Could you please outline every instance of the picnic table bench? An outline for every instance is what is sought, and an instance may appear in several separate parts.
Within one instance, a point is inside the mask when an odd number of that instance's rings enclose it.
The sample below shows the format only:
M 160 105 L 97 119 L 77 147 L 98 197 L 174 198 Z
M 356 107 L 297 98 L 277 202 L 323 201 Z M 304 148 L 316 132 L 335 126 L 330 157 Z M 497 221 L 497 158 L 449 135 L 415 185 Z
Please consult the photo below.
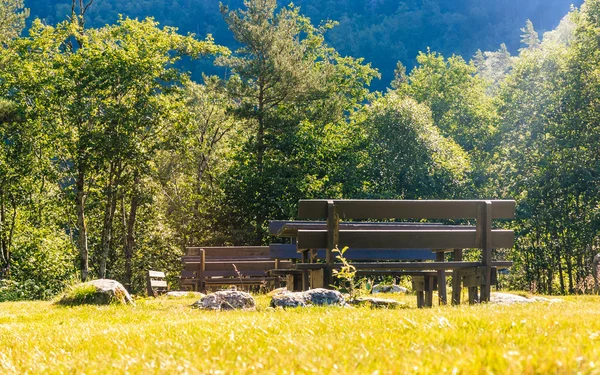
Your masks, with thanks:
M 492 219 L 509 219 L 514 217 L 516 203 L 512 200 L 300 200 L 298 217 L 308 219 L 327 219 L 327 225 L 325 229 L 313 224 L 297 229 L 297 251 L 301 252 L 301 262 L 296 264 L 296 270 L 309 270 L 313 279 L 320 278 L 322 286 L 330 286 L 333 281 L 332 270 L 337 267 L 332 249 L 338 246 L 368 250 L 389 249 L 403 250 L 408 249 L 431 249 L 437 253 L 435 261 L 400 262 L 352 262 L 360 273 L 378 272 L 382 274 L 396 272 L 436 272 L 440 275 L 447 270 L 453 271 L 453 303 L 460 303 L 461 284 L 469 288 L 469 302 L 489 301 L 495 269 L 509 267 L 513 262 L 492 261 L 492 249 L 513 247 L 514 241 L 514 232 L 510 230 L 492 229 Z M 399 228 L 393 224 L 381 223 L 370 229 L 367 223 L 352 224 L 340 223 L 341 219 L 347 220 L 362 219 L 434 219 L 445 220 L 466 219 L 475 220 L 475 226 L 413 223 Z M 462 260 L 462 249 L 481 249 L 480 261 L 468 262 Z M 324 263 L 314 263 L 308 254 L 316 249 L 325 249 Z M 435 278 L 427 278 L 425 282 L 425 290 L 433 290 Z M 444 252 L 454 252 L 454 261 L 445 261 Z M 430 305 L 428 300 L 422 301 L 422 296 L 418 294 L 418 306 Z M 478 287 L 482 291 L 479 299 L 477 295 Z
M 182 272 L 182 286 L 198 291 L 204 291 L 216 286 L 234 286 L 245 287 L 269 284 L 273 284 L 280 281 L 280 277 L 271 275 L 269 271 L 283 267 L 291 267 L 291 262 L 286 260 L 275 260 L 270 258 L 269 246 L 231 246 L 227 247 L 188 247 L 182 261 L 184 268 Z

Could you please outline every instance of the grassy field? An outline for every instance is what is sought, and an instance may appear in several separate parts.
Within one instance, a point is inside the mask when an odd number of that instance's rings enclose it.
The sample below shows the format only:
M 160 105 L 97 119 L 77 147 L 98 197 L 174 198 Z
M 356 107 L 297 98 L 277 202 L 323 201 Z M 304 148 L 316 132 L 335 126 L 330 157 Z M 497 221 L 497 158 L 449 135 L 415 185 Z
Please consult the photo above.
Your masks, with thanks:
M 59 307 L 47 302 L 0 303 L 0 374 L 7 374 L 272 374 L 335 374 L 600 374 L 600 297 L 566 297 L 562 303 L 540 303 L 506 306 L 495 305 L 444 307 L 430 309 L 372 310 L 368 308 L 312 308 L 281 311 L 266 309 L 270 298 L 259 296 L 257 312 L 208 312 L 189 308 L 194 299 L 155 299 L 139 300 L 136 307 L 110 306 Z M 400 297 L 414 306 L 414 296 Z

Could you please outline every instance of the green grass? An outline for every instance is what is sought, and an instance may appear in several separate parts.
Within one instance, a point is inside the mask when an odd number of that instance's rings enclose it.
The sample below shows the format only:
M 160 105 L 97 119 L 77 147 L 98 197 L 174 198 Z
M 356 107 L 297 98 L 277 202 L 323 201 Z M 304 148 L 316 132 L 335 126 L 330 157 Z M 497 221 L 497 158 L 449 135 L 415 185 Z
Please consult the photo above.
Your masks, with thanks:
M 600 297 L 566 297 L 563 303 L 540 303 L 506 306 L 487 305 L 415 309 L 414 296 L 396 297 L 410 303 L 413 308 L 397 310 L 372 310 L 368 308 L 312 308 L 281 311 L 267 309 L 269 298 L 261 295 L 256 312 L 209 312 L 189 308 L 194 299 L 156 299 L 138 300 L 136 306 L 96 306 L 62 307 L 46 302 L 0 303 L 0 374 L 251 374 L 326 374 L 330 373 L 345 374 L 550 374 L 593 374 L 600 373 Z

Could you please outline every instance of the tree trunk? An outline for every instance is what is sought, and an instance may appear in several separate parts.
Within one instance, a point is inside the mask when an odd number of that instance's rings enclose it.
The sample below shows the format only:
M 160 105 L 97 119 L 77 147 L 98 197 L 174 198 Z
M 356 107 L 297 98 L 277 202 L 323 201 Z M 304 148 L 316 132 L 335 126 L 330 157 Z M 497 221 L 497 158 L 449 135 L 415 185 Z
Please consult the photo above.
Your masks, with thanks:
M 0 278 L 2 278 L 4 274 L 10 263 L 8 257 L 8 248 L 7 227 L 5 199 L 4 190 L 2 186 L 0 186 L 0 263 Z
M 78 172 L 76 184 L 77 193 L 76 194 L 77 220 L 79 233 L 78 238 L 78 245 L 80 254 L 81 268 L 81 275 L 82 281 L 86 281 L 89 273 L 89 265 L 88 238 L 85 215 L 85 207 L 86 195 L 84 190 L 85 186 L 85 172 L 81 167 Z
M 101 241 L 102 255 L 100 265 L 100 274 L 101 278 L 105 278 L 106 276 L 107 263 L 110 251 L 110 246 L 112 238 L 112 231 L 117 201 L 117 194 L 121 171 L 119 167 L 115 167 L 115 163 L 111 163 L 107 191 L 107 197 L 105 211 L 103 221 L 103 226 L 101 236 Z
M 129 214 L 126 220 L 126 226 L 124 242 L 125 247 L 124 251 L 125 255 L 125 283 L 130 289 L 133 274 L 132 267 L 132 261 L 135 245 L 135 237 L 134 235 L 137 212 L 140 202 L 140 197 L 139 186 L 141 179 L 139 173 L 135 172 L 130 205 Z
M 264 196 L 262 189 L 264 185 L 263 181 L 264 173 L 263 163 L 265 150 L 264 137 L 265 130 L 264 117 L 264 91 L 262 83 L 259 89 L 257 120 L 258 118 L 257 145 L 257 169 L 259 185 L 258 186 L 259 192 L 258 190 L 259 196 Z M 263 212 L 266 202 L 259 200 L 259 204 L 256 208 L 256 214 L 257 216 L 255 232 L 256 236 L 255 245 L 261 245 L 263 236 L 262 225 L 266 218 Z

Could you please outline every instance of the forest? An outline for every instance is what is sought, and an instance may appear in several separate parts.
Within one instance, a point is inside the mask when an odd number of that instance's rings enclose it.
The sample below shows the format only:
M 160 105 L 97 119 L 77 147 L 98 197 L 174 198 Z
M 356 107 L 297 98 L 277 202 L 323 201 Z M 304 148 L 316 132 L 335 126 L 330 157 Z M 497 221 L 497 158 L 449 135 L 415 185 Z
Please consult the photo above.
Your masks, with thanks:
M 598 251 L 600 218 L 600 0 L 587 0 L 556 15 L 563 2 L 522 1 L 522 6 L 537 17 L 520 21 L 493 18 L 503 8 L 510 13 L 509 1 L 463 0 L 444 7 L 433 1 L 371 1 L 359 6 L 349 1 L 278 3 L 274 0 L 248 0 L 219 5 L 211 1 L 158 1 L 129 2 L 78 0 L 60 2 L 7 0 L 0 5 L 0 300 L 49 299 L 76 280 L 104 277 L 120 280 L 133 292 L 143 291 L 145 269 L 163 269 L 175 280 L 186 245 L 257 245 L 269 243 L 268 220 L 295 218 L 298 199 L 320 198 L 427 199 L 516 199 L 518 219 L 503 224 L 516 231 L 516 246 L 500 255 L 516 262 L 505 281 L 507 287 L 547 294 L 585 293 L 592 290 L 592 259 Z M 443 37 L 444 42 L 427 44 L 428 34 L 415 38 L 414 18 L 426 22 L 419 26 Z M 485 41 L 472 33 L 473 28 L 494 28 Z M 533 21 L 553 23 L 556 27 L 543 33 Z M 121 2 L 132 9 L 115 17 Z M 394 39 L 386 39 L 383 30 L 394 29 Z M 171 26 L 182 17 L 180 29 Z

